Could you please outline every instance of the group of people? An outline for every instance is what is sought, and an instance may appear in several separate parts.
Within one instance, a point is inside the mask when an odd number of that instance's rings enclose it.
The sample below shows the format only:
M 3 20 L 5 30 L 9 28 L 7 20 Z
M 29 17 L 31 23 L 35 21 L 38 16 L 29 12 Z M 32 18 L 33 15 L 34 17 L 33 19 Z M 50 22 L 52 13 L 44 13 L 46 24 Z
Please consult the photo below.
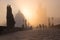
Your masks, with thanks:
M 40 24 L 35 28 L 43 29 L 47 28 L 47 26 L 43 24 L 42 25 Z

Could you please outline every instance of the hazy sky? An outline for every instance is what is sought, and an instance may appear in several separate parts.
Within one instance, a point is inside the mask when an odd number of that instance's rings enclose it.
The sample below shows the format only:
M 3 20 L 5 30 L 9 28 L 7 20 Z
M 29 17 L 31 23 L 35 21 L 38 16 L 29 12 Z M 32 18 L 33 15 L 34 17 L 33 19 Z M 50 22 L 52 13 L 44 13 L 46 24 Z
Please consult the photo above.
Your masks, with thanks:
M 47 17 L 48 16 L 49 17 L 53 16 L 54 17 L 60 17 L 60 0 L 0 0 L 0 20 L 2 20 L 0 23 L 0 25 L 5 25 L 6 23 L 6 10 L 7 4 L 10 4 L 12 7 L 14 17 L 18 11 L 18 10 L 22 10 L 21 11 L 26 18 L 27 19 L 31 22 L 32 22 L 32 24 L 35 23 L 39 23 L 37 22 L 41 23 L 42 22 L 38 20 L 41 20 L 37 17 Z M 38 12 L 42 9 L 45 10 L 46 11 L 45 14 L 40 12 Z M 32 21 L 32 20 L 36 20 L 33 22 Z M 43 8 L 44 8 L 45 9 L 43 9 Z M 39 11 L 37 11 L 37 10 L 38 10 Z M 39 15 L 39 13 L 40 13 L 40 14 Z M 41 18 L 41 19 L 42 19 L 43 18 Z M 36 21 L 37 20 L 39 21 Z

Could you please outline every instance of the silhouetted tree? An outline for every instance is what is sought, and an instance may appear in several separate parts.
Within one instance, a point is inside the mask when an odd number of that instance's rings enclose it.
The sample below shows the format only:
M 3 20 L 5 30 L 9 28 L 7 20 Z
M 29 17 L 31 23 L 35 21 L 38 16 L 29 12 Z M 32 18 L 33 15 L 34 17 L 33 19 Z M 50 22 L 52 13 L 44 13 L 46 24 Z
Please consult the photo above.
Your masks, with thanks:
M 9 28 L 13 28 L 15 24 L 15 21 L 12 13 L 12 9 L 10 5 L 8 5 L 7 8 L 7 18 L 6 16 L 7 20 L 7 27 Z

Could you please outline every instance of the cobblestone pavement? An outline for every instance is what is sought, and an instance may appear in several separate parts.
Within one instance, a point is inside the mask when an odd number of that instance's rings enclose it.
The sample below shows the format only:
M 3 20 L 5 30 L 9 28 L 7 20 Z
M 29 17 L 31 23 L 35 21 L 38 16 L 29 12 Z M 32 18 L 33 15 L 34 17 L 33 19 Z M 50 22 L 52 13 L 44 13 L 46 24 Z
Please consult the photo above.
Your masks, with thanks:
M 40 29 L 38 30 L 32 30 L 24 31 L 20 31 L 13 33 L 8 34 L 0 36 L 0 40 L 60 40 L 60 29 L 43 29 L 45 30 Z

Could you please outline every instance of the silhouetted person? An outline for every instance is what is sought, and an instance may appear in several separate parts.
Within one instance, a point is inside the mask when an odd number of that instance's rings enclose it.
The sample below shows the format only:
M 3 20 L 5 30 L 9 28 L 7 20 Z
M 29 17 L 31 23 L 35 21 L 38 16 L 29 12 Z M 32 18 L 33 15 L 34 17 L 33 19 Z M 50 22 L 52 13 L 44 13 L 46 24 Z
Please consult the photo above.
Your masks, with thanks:
M 6 16 L 7 20 L 7 27 L 9 28 L 13 28 L 15 24 L 15 21 L 12 13 L 12 9 L 10 5 L 8 5 L 7 8 L 7 18 Z
M 24 29 L 24 23 L 22 26 L 22 29 Z
M 54 26 L 54 17 L 52 17 L 52 26 Z
M 51 18 L 48 18 L 48 22 L 49 28 L 51 26 L 50 19 Z
M 44 30 L 44 26 L 45 27 L 43 23 L 42 25 L 42 29 Z
M 30 29 L 32 29 L 32 26 L 30 26 Z
M 24 26 L 27 30 L 27 21 L 28 20 L 24 19 Z
M 41 24 L 39 24 L 39 28 L 41 28 Z

